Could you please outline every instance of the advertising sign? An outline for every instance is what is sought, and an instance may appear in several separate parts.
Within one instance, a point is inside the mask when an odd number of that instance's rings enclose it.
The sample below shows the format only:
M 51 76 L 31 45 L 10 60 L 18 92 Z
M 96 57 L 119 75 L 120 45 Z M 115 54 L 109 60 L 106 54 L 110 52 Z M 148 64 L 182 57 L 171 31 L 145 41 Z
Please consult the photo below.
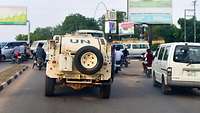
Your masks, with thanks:
M 133 8 L 138 7 L 144 8 L 151 7 L 149 8 L 156 7 L 172 7 L 172 3 L 171 0 L 129 0 L 129 8 Z
M 132 23 L 140 24 L 144 23 L 149 24 L 172 24 L 173 20 L 172 19 L 172 0 L 129 0 L 128 4 L 129 16 L 129 21 L 134 22 Z
M 133 34 L 134 34 L 134 24 L 130 22 L 122 22 L 124 23 L 119 23 L 119 34 L 126 34 L 124 35 L 128 34 L 126 35 Z
M 105 24 L 105 33 L 109 33 L 114 34 L 117 32 L 117 26 L 116 21 L 106 21 Z
M 105 18 L 106 21 L 113 21 L 117 20 L 117 12 L 113 10 L 107 10 L 107 12 Z
M 27 22 L 27 8 L 25 7 L 11 7 L 7 6 L 9 7 L 0 6 L 0 25 L 25 25 Z

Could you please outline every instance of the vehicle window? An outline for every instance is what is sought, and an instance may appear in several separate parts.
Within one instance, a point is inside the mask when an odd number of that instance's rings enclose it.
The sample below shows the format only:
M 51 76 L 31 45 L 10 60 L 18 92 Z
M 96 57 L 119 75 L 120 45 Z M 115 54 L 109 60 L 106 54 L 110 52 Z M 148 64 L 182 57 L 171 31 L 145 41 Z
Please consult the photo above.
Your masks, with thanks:
M 148 46 L 145 44 L 140 44 L 140 48 L 143 49 L 148 49 Z
M 119 49 L 124 49 L 123 45 L 117 45 L 115 46 L 121 48 Z
M 160 48 L 158 46 L 157 50 L 156 48 L 155 57 L 158 57 L 158 52 Z
M 90 34 L 94 37 L 103 37 L 103 34 L 99 33 L 92 33 Z
M 163 60 L 166 61 L 168 60 L 169 53 L 170 47 L 166 47 L 166 48 Z
M 126 45 L 127 49 L 131 49 L 131 44 L 128 44 Z
M 162 59 L 164 52 L 165 48 L 163 46 L 160 50 L 158 58 L 158 60 L 162 60 Z
M 37 46 L 37 42 L 33 42 L 32 47 L 36 47 Z
M 140 47 L 140 45 L 134 44 L 132 46 L 133 49 L 139 49 Z
M 175 62 L 188 63 L 192 63 L 190 64 L 195 63 L 200 63 L 200 46 L 191 46 L 179 45 L 181 46 L 176 46 L 175 52 L 174 55 L 174 60 Z

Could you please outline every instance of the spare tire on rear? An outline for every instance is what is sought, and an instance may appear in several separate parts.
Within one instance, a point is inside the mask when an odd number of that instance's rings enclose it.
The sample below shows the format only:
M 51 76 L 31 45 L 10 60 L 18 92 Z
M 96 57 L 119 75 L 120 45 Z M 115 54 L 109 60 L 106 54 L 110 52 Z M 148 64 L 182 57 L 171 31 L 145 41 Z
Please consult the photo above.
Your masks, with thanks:
M 86 46 L 81 48 L 76 52 L 75 56 L 74 61 L 75 66 L 79 72 L 81 72 L 83 74 L 91 75 L 96 73 L 102 68 L 103 64 L 103 56 L 100 50 L 92 46 Z

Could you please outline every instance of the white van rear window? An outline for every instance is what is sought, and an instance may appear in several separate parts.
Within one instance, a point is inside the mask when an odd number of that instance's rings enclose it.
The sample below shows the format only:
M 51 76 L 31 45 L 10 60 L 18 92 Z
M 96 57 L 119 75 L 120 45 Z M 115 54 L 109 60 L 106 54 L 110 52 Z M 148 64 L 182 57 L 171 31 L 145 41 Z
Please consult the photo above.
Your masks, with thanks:
M 195 63 L 200 63 L 200 46 L 191 46 L 179 45 L 181 46 L 176 46 L 175 52 L 174 55 L 174 60 L 175 62 L 188 63 L 192 63 L 190 64 Z

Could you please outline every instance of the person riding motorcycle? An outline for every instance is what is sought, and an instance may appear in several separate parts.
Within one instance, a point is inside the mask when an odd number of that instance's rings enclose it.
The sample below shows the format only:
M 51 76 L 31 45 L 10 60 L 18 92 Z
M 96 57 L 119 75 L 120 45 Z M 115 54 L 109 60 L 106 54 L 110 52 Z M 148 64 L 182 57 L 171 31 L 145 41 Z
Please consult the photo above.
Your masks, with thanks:
M 123 58 L 124 62 L 128 63 L 126 62 L 129 62 L 127 60 L 128 54 L 129 56 L 129 52 L 126 47 L 122 52 L 123 54 Z
M 147 52 L 145 54 L 145 62 L 143 62 L 143 66 L 144 72 L 147 68 L 148 67 L 152 67 L 153 57 L 153 53 L 152 55 L 151 49 L 147 49 Z
M 12 52 L 12 59 L 14 62 L 13 63 L 17 61 L 18 60 L 20 55 L 21 55 L 20 52 L 20 48 L 21 47 L 18 46 L 14 47 L 14 48 Z
M 43 46 L 43 44 L 39 43 L 37 48 L 36 51 L 36 55 L 35 53 L 36 57 L 36 60 L 38 58 L 42 58 L 44 62 L 46 58 L 46 53 L 44 49 L 42 48 Z
M 121 52 L 119 47 L 116 47 L 115 56 L 115 60 L 116 64 L 121 66 L 122 59 L 123 55 L 123 52 Z M 121 71 L 121 68 L 119 68 L 119 71 Z
M 35 60 L 32 68 L 34 68 L 34 67 L 36 64 L 38 58 L 42 58 L 43 62 L 45 62 L 46 58 L 46 53 L 42 47 L 43 47 L 43 44 L 41 43 L 39 43 L 35 53 L 34 56 L 35 54 L 34 60 Z

